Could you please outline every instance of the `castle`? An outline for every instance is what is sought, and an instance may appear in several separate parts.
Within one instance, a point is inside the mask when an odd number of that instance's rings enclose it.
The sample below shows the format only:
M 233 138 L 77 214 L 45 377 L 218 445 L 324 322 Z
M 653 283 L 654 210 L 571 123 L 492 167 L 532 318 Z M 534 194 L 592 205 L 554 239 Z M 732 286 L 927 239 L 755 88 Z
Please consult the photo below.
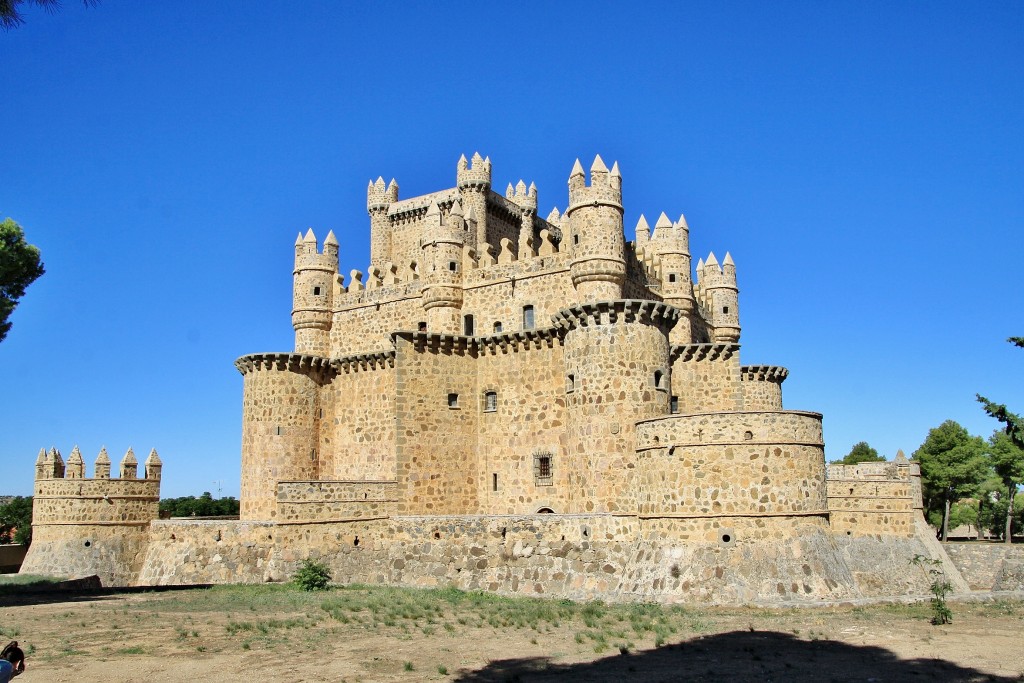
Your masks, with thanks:
M 282 580 L 307 556 L 327 562 L 336 581 L 433 585 L 558 597 L 720 602 L 821 600 L 927 591 L 928 576 L 908 567 L 915 553 L 943 560 L 956 588 L 967 588 L 923 521 L 918 466 L 910 461 L 826 468 L 820 414 L 782 409 L 783 367 L 741 364 L 737 268 L 728 252 L 720 263 L 713 253 L 692 266 L 687 220 L 661 214 L 652 229 L 641 216 L 633 243 L 624 238 L 622 173 L 596 157 L 587 175 L 578 159 L 568 175 L 568 206 L 540 218 L 536 188 L 521 181 L 502 195 L 493 192 L 491 161 L 478 155 L 458 160 L 455 188 L 401 200 L 397 182 L 372 181 L 367 189 L 371 251 L 368 271 L 339 272 L 339 242 L 331 231 L 320 244 L 311 229 L 296 240 L 293 278 L 295 351 L 246 355 L 235 361 L 244 381 L 240 520 L 155 520 L 161 463 L 153 452 L 144 481 L 122 463 L 122 480 L 108 480 L 109 458 L 93 480 L 83 480 L 80 454 L 64 473 L 59 453 L 41 454 L 36 481 L 35 540 L 23 571 L 62 574 L 91 568 L 107 582 L 141 584 Z

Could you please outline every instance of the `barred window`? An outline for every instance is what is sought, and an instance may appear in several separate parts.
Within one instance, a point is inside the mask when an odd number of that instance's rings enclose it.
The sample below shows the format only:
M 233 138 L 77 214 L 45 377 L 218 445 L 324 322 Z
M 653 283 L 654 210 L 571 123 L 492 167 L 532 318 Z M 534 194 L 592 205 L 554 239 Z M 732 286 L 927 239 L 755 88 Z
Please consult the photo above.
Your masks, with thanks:
M 494 391 L 489 391 L 485 393 L 484 400 L 484 412 L 492 412 L 496 411 L 497 403 L 497 393 Z
M 535 484 L 538 486 L 551 486 L 553 483 L 553 468 L 552 455 L 549 453 L 539 453 L 534 455 L 534 466 Z

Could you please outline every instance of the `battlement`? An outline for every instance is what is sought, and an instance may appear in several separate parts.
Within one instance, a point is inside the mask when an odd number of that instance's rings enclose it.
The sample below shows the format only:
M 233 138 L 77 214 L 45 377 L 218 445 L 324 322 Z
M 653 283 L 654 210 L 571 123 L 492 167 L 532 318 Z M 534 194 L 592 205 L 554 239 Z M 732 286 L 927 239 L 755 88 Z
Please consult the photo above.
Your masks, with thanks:
M 389 206 L 397 202 L 399 194 L 399 186 L 393 177 L 386 187 L 382 176 L 377 178 L 377 182 L 370 181 L 367 188 L 367 210 L 371 213 L 388 210 Z
M 489 157 L 482 159 L 479 153 L 474 153 L 470 162 L 466 160 L 465 154 L 461 156 L 457 165 L 457 184 L 459 189 L 464 189 L 490 190 L 491 176 L 492 165 Z
M 65 466 L 61 452 L 54 447 L 49 450 L 41 449 L 36 459 L 35 480 L 56 480 L 81 481 L 85 479 L 85 466 L 79 447 L 75 444 Z M 120 478 L 134 480 L 138 479 L 138 462 L 132 448 L 130 446 L 120 462 Z M 159 481 L 162 473 L 162 463 L 155 449 L 152 449 L 145 462 L 144 479 Z M 110 480 L 110 458 L 104 446 L 96 457 L 94 469 L 96 480 Z
M 788 377 L 788 368 L 777 366 L 751 365 L 751 366 L 741 366 L 741 377 L 742 381 L 759 381 L 776 382 L 780 384 Z
M 525 211 L 535 214 L 537 210 L 538 203 L 537 196 L 537 189 L 535 184 L 531 182 L 528 189 L 521 178 L 515 187 L 510 182 L 506 188 L 505 198 L 513 202 Z
M 648 300 L 618 300 L 583 304 L 562 310 L 553 318 L 556 325 L 565 329 L 606 324 L 639 322 L 659 326 L 666 335 L 679 318 L 679 312 L 675 308 L 659 302 Z
M 324 240 L 322 252 L 318 247 L 318 241 L 311 227 L 304 236 L 300 232 L 295 243 L 295 267 L 296 271 L 308 269 L 317 270 L 325 270 L 332 273 L 337 271 L 338 261 L 339 244 L 333 231 L 329 231 Z
M 622 208 L 622 178 L 616 161 L 610 172 L 598 154 L 591 167 L 589 183 L 578 158 L 575 163 L 569 177 L 569 206 L 564 214 L 569 215 L 583 206 L 607 206 L 617 209 L 621 214 Z
M 833 529 L 851 536 L 878 535 L 895 535 L 910 536 L 915 533 L 916 518 L 921 515 L 922 508 L 920 472 L 918 464 L 907 460 L 901 450 L 894 461 L 864 462 L 851 465 L 827 464 L 826 482 Z

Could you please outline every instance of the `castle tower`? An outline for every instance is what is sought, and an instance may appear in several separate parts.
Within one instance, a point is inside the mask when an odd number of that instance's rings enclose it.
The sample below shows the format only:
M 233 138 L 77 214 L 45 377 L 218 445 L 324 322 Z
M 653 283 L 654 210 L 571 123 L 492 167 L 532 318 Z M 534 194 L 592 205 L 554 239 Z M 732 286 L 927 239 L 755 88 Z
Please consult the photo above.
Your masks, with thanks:
M 491 162 L 489 158 L 483 159 L 478 153 L 474 153 L 470 162 L 464 155 L 460 157 L 457 167 L 457 187 L 460 194 L 462 206 L 465 216 L 474 218 L 476 225 L 475 233 L 470 235 L 466 243 L 479 252 L 480 246 L 488 241 L 487 233 L 488 223 L 487 198 L 491 189 Z
M 393 259 L 393 239 L 391 223 L 388 214 L 389 207 L 398 200 L 399 186 L 393 178 L 385 188 L 383 177 L 378 177 L 376 182 L 370 181 L 367 190 L 367 210 L 369 214 L 371 223 L 371 249 L 370 260 L 371 266 L 383 268 L 386 263 Z
M 75 445 L 68 459 L 66 468 L 65 477 L 69 479 L 82 479 L 84 476 L 84 462 L 79 447 Z
M 592 165 L 589 186 L 578 158 L 569 177 L 569 206 L 566 211 L 569 222 L 570 271 L 573 283 L 582 301 L 588 302 L 620 299 L 626 270 L 624 257 L 623 214 L 620 173 L 616 162 L 610 173 L 598 155 Z
M 738 305 L 738 291 L 735 265 L 731 256 L 728 252 L 720 269 L 714 254 L 710 253 L 708 259 L 704 264 L 700 282 L 707 298 L 707 304 L 711 310 L 712 324 L 714 328 L 714 341 L 719 342 L 738 342 L 740 338 L 740 329 Z
M 257 354 L 242 357 L 234 363 L 243 376 L 243 421 L 242 438 L 240 514 L 242 520 L 274 520 L 277 514 L 277 484 L 281 481 L 304 481 L 318 479 L 320 457 L 318 451 L 321 416 L 320 389 L 330 368 L 328 359 L 296 354 Z
M 130 448 L 121 464 L 122 476 L 114 480 L 109 477 L 109 459 L 104 448 L 97 461 L 95 478 L 84 478 L 84 464 L 80 450 L 76 445 L 69 456 L 66 470 L 53 464 L 61 459 L 56 448 L 44 457 L 43 464 L 49 469 L 35 479 L 33 492 L 34 500 L 32 515 L 33 541 L 21 567 L 20 572 L 48 576 L 79 576 L 98 575 L 103 586 L 127 586 L 136 584 L 150 538 L 150 522 L 158 517 L 160 479 L 137 479 L 136 473 L 137 462 Z
M 109 479 L 111 471 L 111 462 L 109 456 L 105 447 L 102 447 L 95 461 L 94 478 L 97 479 Z
M 130 446 L 122 459 L 120 465 L 120 479 L 137 479 L 138 462 L 133 450 Z
M 317 238 L 310 228 L 305 236 L 297 239 L 295 246 L 295 269 L 293 275 L 293 305 L 292 320 L 296 335 L 295 352 L 326 357 L 330 355 L 330 332 L 332 321 L 333 297 L 338 268 L 338 243 L 332 231 L 325 237 L 323 251 L 319 254 Z
M 536 185 L 531 182 L 529 189 L 521 179 L 516 185 L 510 199 L 522 209 L 522 221 L 518 241 L 518 252 L 520 260 L 534 256 L 536 249 L 532 242 L 534 238 L 534 219 L 537 212 L 538 202 Z
M 46 477 L 46 467 L 47 453 L 45 449 L 41 448 L 37 456 L 35 467 L 35 479 L 40 479 Z
M 437 202 L 432 203 L 425 216 L 424 236 L 421 241 L 424 269 L 422 292 L 422 304 L 427 316 L 427 328 L 429 332 L 458 335 L 463 333 L 460 317 L 463 300 L 462 279 L 462 257 L 466 226 L 460 202 L 456 199 L 447 218 L 443 220 Z
M 157 453 L 156 449 L 153 447 L 145 462 L 145 479 L 149 480 L 160 481 L 162 474 L 162 462 Z
M 692 320 L 696 311 L 691 274 L 691 257 L 689 251 L 689 230 L 684 216 L 681 215 L 678 222 L 674 224 L 670 221 L 666 214 L 662 213 L 656 224 L 650 247 L 659 258 L 661 266 L 660 276 L 662 297 L 665 302 L 679 309 L 682 314 L 678 324 L 672 329 L 671 344 L 689 344 L 693 342 L 692 329 Z
M 675 308 L 655 301 L 617 300 L 582 305 L 557 313 L 554 322 L 565 329 L 564 344 L 567 425 L 566 452 L 571 508 L 565 512 L 579 513 L 632 511 L 636 509 L 636 493 L 632 479 L 635 425 L 637 421 L 669 415 L 671 378 L 669 334 L 679 315 Z

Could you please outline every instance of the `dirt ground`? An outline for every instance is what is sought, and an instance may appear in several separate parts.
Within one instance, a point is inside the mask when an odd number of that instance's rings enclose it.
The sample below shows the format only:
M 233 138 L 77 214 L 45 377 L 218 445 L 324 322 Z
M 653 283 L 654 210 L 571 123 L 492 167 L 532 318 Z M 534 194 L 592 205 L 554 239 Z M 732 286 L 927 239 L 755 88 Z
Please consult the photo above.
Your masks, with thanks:
M 625 681 L 1024 681 L 1024 601 L 952 602 L 953 624 L 933 627 L 928 604 L 795 609 L 631 607 L 501 598 L 449 592 L 354 587 L 310 594 L 293 588 L 255 586 L 149 592 L 0 593 L 0 629 L 7 639 L 17 639 L 28 654 L 28 669 L 18 682 L 208 681 Z

